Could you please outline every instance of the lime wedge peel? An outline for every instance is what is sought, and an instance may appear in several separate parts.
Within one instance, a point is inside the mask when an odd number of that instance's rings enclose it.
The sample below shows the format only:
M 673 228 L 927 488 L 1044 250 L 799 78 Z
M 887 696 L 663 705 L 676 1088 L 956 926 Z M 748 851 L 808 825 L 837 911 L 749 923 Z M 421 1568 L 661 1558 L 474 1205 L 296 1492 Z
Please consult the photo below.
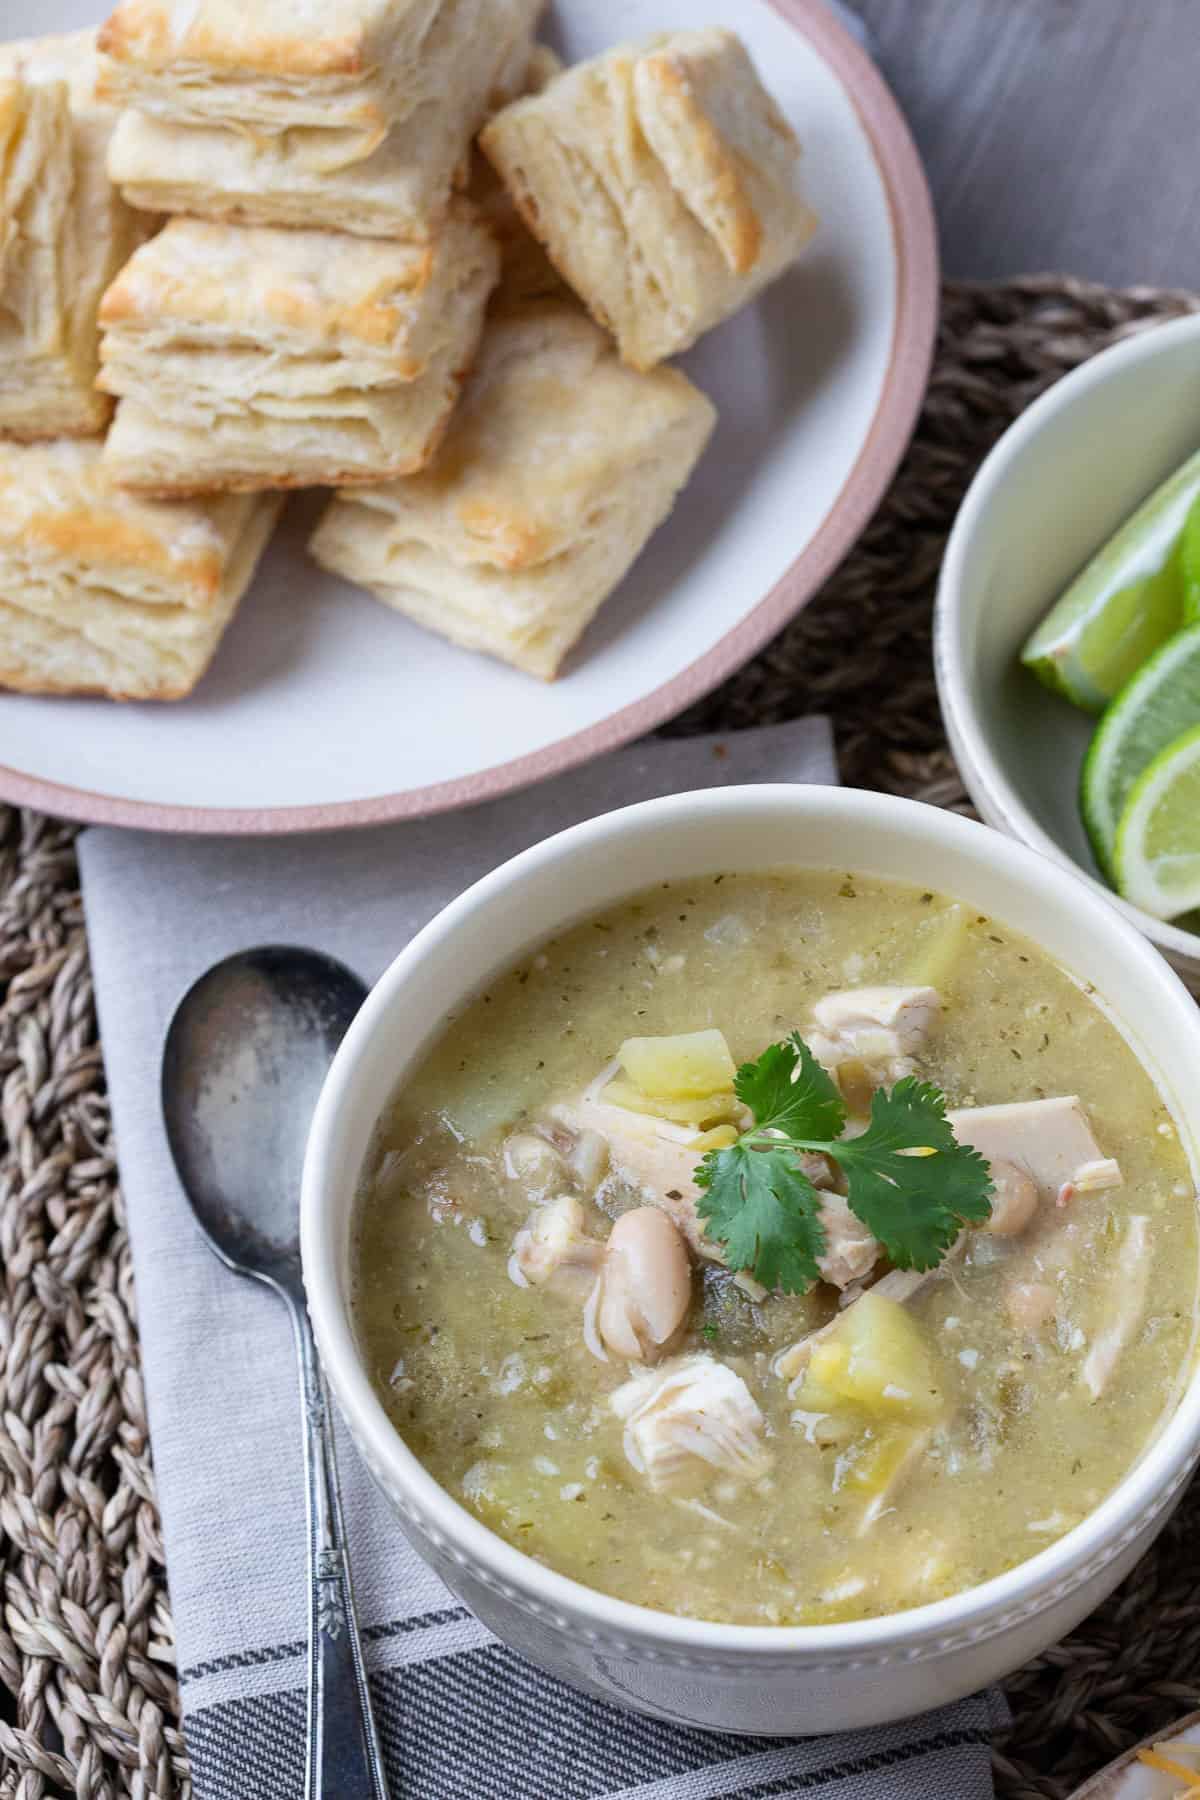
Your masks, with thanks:
M 1080 799 L 1081 814 L 1099 866 L 1110 879 L 1114 876 L 1113 851 L 1123 808 L 1136 781 L 1158 754 L 1200 721 L 1200 628 L 1199 624 L 1176 634 L 1132 677 L 1106 710 L 1086 754 L 1081 774 Z
M 1114 855 L 1117 888 L 1122 897 L 1159 919 L 1170 920 L 1200 905 L 1200 728 L 1199 724 L 1169 745 L 1147 767 L 1130 792 L 1117 833 Z
M 1184 608 L 1193 604 L 1188 584 L 1199 545 L 1200 452 L 1195 454 L 1135 510 L 1083 568 L 1027 641 L 1020 659 L 1045 685 L 1084 710 L 1099 713 L 1143 663 L 1184 621 Z

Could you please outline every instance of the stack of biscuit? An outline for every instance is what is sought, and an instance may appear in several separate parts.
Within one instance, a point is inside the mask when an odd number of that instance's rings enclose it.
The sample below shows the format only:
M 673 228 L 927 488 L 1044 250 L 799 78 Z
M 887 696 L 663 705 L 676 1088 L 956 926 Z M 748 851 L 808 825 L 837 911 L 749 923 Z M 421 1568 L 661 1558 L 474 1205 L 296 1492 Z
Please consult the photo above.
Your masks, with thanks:
M 719 30 L 680 31 L 565 69 L 531 38 L 542 0 L 334 0 L 297 10 L 292 0 L 121 0 L 97 40 L 45 40 L 86 60 L 68 86 L 31 87 L 19 46 L 0 65 L 0 432 L 31 437 L 101 432 L 116 401 L 107 438 L 0 451 L 0 684 L 164 699 L 186 693 L 205 668 L 269 538 L 284 488 L 337 487 L 311 544 L 315 560 L 448 640 L 549 680 L 672 506 L 712 434 L 715 409 L 669 358 L 754 295 L 797 255 L 815 224 L 793 181 L 798 145 L 735 36 Z
M 96 94 L 97 66 L 94 33 L 84 33 L 0 45 L 0 685 L 33 692 L 93 692 L 129 698 L 171 698 L 188 691 L 205 669 L 270 533 L 278 507 L 271 499 L 220 500 L 167 508 L 139 504 L 121 492 L 102 464 L 102 434 L 113 406 L 98 388 L 98 311 L 105 288 L 151 225 L 125 205 L 106 177 L 105 158 L 116 115 Z
M 0 86 L 0 428 L 32 438 L 111 430 L 73 455 L 61 444 L 0 453 L 0 682 L 33 691 L 98 691 L 121 697 L 176 698 L 201 676 L 250 579 L 288 487 L 387 481 L 424 468 L 434 453 L 475 352 L 500 259 L 491 234 L 454 188 L 486 111 L 521 88 L 540 0 L 334 0 L 298 27 L 290 1 L 198 0 L 187 8 L 125 0 L 99 32 L 4 51 L 16 68 L 70 62 L 80 145 L 68 141 L 67 92 L 51 84 L 27 92 L 19 79 Z
M 419 471 L 432 459 L 478 345 L 486 300 L 496 280 L 499 258 L 491 238 L 466 204 L 450 209 L 432 245 L 418 245 L 337 235 L 325 230 L 235 226 L 180 217 L 140 248 L 103 298 L 100 386 L 120 399 L 104 455 L 112 474 L 125 487 L 160 495 L 375 482 Z
M 104 298 L 101 388 L 119 398 L 105 462 L 122 486 L 159 496 L 388 481 L 423 469 L 433 456 L 478 346 L 485 307 L 500 268 L 494 242 L 468 201 L 453 197 L 454 182 L 489 106 L 528 63 L 538 0 L 337 0 L 296 23 L 293 0 L 264 0 L 250 12 L 237 0 L 199 0 L 182 12 L 167 0 L 123 0 L 101 31 L 101 93 L 126 105 L 110 149 L 109 172 L 130 204 L 180 215 L 137 253 Z

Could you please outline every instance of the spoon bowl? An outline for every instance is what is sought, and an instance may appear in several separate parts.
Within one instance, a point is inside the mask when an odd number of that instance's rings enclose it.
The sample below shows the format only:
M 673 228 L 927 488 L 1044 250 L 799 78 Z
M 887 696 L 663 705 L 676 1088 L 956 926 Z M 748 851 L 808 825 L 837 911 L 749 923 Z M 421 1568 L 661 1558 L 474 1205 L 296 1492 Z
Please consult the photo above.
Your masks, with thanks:
M 327 1394 L 308 1319 L 299 1253 L 299 1199 L 304 1153 L 316 1101 L 341 1040 L 367 994 L 363 982 L 342 964 L 313 950 L 270 945 L 239 953 L 212 968 L 182 997 L 167 1031 L 162 1063 L 162 1104 L 167 1137 L 182 1185 L 200 1228 L 213 1251 L 232 1271 L 269 1284 L 289 1306 L 299 1363 L 309 1543 L 309 1677 L 305 1800 L 388 1800 L 355 1616 Z
M 337 960 L 310 950 L 268 946 L 237 953 L 212 968 L 193 985 L 176 1010 L 165 1041 L 162 1070 L 163 1111 L 171 1152 L 197 1221 L 215 1252 L 235 1271 L 274 1281 L 299 1276 L 298 1199 L 307 1132 L 322 1084 L 338 1046 L 367 993 L 361 980 Z

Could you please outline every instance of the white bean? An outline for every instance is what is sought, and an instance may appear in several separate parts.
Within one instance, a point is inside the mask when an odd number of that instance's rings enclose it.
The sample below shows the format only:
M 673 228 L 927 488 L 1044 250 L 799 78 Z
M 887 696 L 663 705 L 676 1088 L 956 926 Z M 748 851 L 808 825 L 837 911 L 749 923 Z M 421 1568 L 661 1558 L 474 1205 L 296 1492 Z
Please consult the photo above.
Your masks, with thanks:
M 653 1362 L 662 1356 L 679 1332 L 687 1312 L 691 1291 L 691 1270 L 683 1238 L 669 1217 L 657 1207 L 642 1207 L 622 1215 L 612 1227 L 601 1272 L 596 1324 L 600 1340 L 615 1355 L 631 1361 Z
M 1014 1236 L 1020 1234 L 1030 1222 L 1038 1207 L 1039 1191 L 1036 1183 L 1028 1172 L 1003 1159 L 994 1159 L 989 1166 L 994 1190 L 991 1199 L 991 1213 L 984 1229 L 993 1236 Z

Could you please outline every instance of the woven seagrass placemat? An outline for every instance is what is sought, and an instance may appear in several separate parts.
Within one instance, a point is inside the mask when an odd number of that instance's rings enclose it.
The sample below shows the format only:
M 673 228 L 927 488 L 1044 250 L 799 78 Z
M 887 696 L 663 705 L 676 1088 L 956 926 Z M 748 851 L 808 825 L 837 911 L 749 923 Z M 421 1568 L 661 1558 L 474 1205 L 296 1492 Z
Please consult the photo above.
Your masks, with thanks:
M 178 1717 L 171 1630 L 139 1364 L 133 1286 L 109 1125 L 70 825 L 0 807 L 0 1567 L 0 1800 L 117 1800 L 118 1795 L 183 1800 L 192 1791 Z M 1200 308 L 1200 297 L 1145 289 L 1117 292 L 1054 276 L 1000 285 L 947 287 L 931 386 L 913 445 L 873 524 L 823 594 L 755 661 L 670 729 L 677 732 L 770 722 L 814 710 L 833 715 L 843 779 L 965 809 L 965 798 L 944 743 L 930 663 L 930 605 L 946 535 L 971 474 L 1001 431 L 1043 387 L 1095 351 L 1145 326 Z M 1072 1636 L 1006 1684 L 1015 1722 L 996 1752 L 1001 1800 L 1062 1800 L 1076 1782 L 1130 1742 L 1200 1703 L 1200 1487 L 1122 1588 Z

